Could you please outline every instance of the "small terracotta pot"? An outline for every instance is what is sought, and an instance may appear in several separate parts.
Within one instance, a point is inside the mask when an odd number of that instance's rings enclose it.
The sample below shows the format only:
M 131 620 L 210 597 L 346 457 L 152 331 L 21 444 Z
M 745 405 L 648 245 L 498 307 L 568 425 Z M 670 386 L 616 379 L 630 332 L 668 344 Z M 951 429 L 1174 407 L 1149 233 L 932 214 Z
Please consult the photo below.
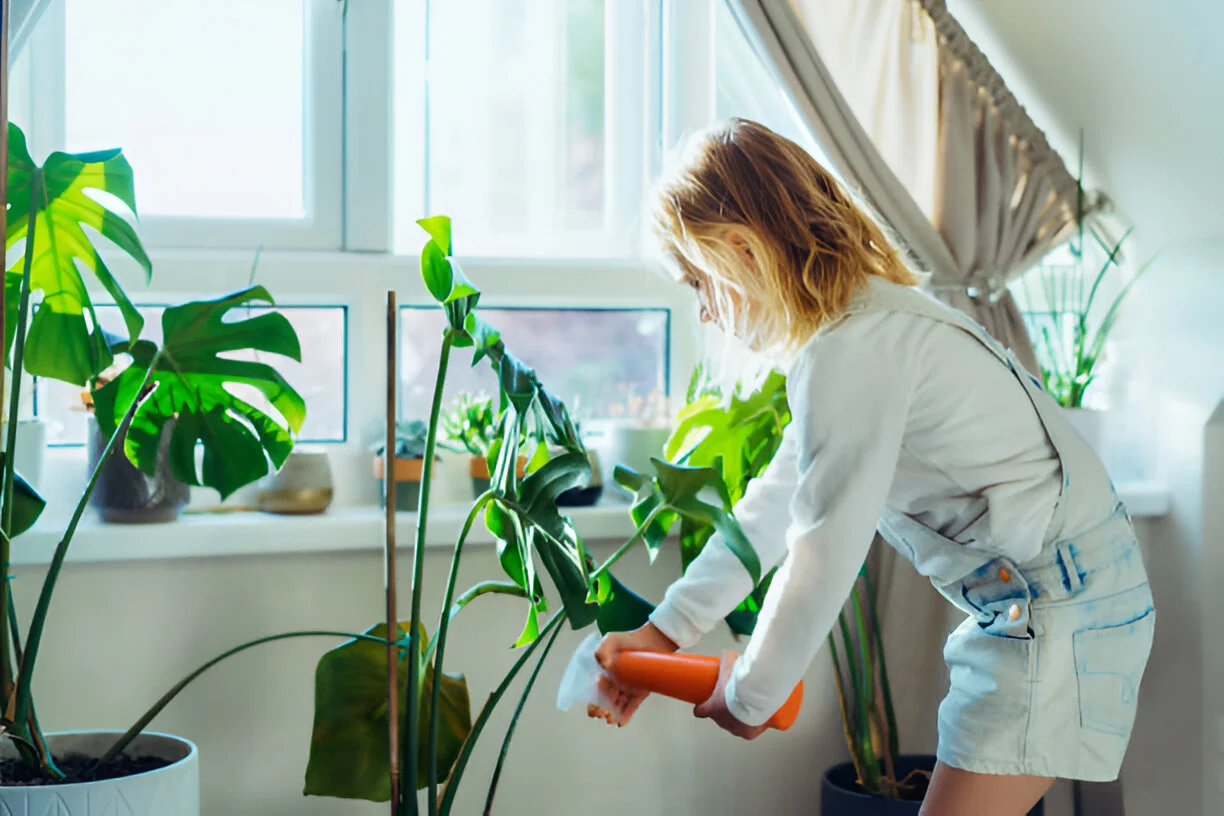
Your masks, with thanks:
M 393 460 L 393 476 L 396 483 L 395 497 L 396 511 L 415 512 L 419 509 L 420 485 L 423 478 L 424 458 L 397 458 Z M 385 468 L 385 459 L 377 455 L 374 460 L 373 473 L 380 486 L 380 507 L 386 507 Z
M 469 474 L 472 481 L 473 497 L 478 497 L 489 489 L 491 484 L 491 476 L 486 458 L 479 456 L 471 456 L 469 463 Z M 517 466 L 517 474 L 520 479 L 525 475 L 526 468 L 528 461 L 525 456 L 519 456 Z

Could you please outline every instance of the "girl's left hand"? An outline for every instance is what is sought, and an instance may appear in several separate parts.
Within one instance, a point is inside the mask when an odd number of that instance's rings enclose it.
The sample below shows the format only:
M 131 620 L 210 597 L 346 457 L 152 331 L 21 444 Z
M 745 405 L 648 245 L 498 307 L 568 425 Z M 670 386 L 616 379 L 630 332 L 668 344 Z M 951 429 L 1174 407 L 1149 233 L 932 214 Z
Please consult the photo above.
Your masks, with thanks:
M 749 726 L 739 721 L 728 709 L 726 703 L 726 688 L 730 678 L 732 669 L 739 655 L 732 651 L 726 651 L 722 656 L 717 684 L 710 698 L 694 708 L 695 717 L 711 719 L 722 728 L 732 734 L 746 740 L 753 740 L 767 730 L 767 725 Z

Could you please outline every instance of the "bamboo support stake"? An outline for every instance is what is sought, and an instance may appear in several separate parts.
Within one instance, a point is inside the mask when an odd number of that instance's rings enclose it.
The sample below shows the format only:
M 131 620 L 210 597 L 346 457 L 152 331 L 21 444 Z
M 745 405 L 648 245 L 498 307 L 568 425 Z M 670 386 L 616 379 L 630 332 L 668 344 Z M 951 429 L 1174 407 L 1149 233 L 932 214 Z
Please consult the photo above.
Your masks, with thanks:
M 397 327 L 398 313 L 394 291 L 388 291 L 386 325 L 386 422 L 383 464 L 385 503 L 385 566 L 387 654 L 389 753 L 390 764 L 391 816 L 397 813 L 400 799 L 399 736 L 399 707 L 396 634 L 398 625 L 396 594 L 396 499 L 395 458 L 397 403 Z
M 0 0 L 0 203 L 4 204 L 4 213 L 0 217 L 4 219 L 4 235 L 7 235 L 7 181 L 8 159 L 9 89 L 10 0 Z M 6 336 L 5 318 L 7 305 L 5 300 L 6 280 L 0 282 L 0 339 Z M 6 406 L 5 378 L 0 375 L 0 406 Z M 4 265 L 0 269 L 0 279 L 7 275 L 7 240 L 4 252 Z

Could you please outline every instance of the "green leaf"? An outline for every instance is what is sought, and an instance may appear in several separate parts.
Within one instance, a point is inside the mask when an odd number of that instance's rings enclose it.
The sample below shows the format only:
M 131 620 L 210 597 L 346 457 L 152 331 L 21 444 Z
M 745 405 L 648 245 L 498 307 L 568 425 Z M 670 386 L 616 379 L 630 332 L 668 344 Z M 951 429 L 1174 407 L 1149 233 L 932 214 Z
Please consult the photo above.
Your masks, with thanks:
M 635 493 L 653 481 L 650 477 L 639 473 L 623 465 L 618 464 L 614 466 L 613 476 L 616 483 L 630 491 Z
M 503 355 L 499 364 L 499 379 L 501 387 L 519 415 L 527 414 L 536 395 L 538 384 L 533 370 L 528 367 L 507 351 Z
M 671 503 L 679 513 L 712 525 L 722 537 L 724 543 L 738 558 L 750 575 L 754 586 L 760 582 L 761 572 L 759 557 L 738 523 L 729 513 L 700 501 L 692 496 Z
M 10 538 L 15 538 L 30 529 L 35 523 L 45 508 L 45 501 L 32 486 L 22 478 L 20 474 L 14 472 L 12 528 L 10 532 Z M 0 451 L 0 472 L 3 472 L 5 465 L 5 454 Z
M 451 219 L 443 214 L 419 219 L 416 223 L 428 233 L 432 241 L 436 243 L 443 253 L 448 256 L 453 253 L 452 244 Z
M 135 213 L 134 182 L 130 165 L 119 150 L 85 154 L 53 153 L 41 168 L 30 157 L 22 130 L 9 123 L 7 249 L 28 236 L 31 212 L 34 217 L 34 240 L 24 248 L 32 256 L 30 293 L 42 291 L 42 301 L 31 317 L 24 364 L 29 373 L 83 386 L 114 361 L 101 330 L 82 271 L 91 273 L 121 311 L 130 342 L 139 336 L 144 321 L 103 261 L 86 226 L 132 258 L 145 272 L 146 281 L 151 275 L 151 263 L 130 220 L 118 210 L 109 208 L 96 194 L 105 192 Z M 21 273 L 24 257 L 16 257 L 8 271 Z M 11 343 L 11 332 L 6 329 L 6 344 Z
M 450 294 L 453 280 L 451 266 L 442 248 L 432 240 L 425 244 L 421 252 L 420 259 L 421 272 L 424 283 L 435 300 L 440 303 L 446 303 Z
M 596 622 L 601 633 L 633 631 L 646 623 L 654 609 L 653 605 L 630 590 L 617 579 L 608 573 L 603 574 L 609 578 L 608 597 L 600 602 Z
M 94 391 L 95 411 L 103 434 L 108 436 L 125 413 L 151 364 L 153 389 L 136 410 L 125 443 L 125 454 L 145 473 L 155 472 L 159 437 L 171 417 L 176 417 L 170 442 L 172 471 L 182 482 L 214 488 L 224 497 L 268 474 L 268 459 L 279 469 L 294 446 L 292 435 L 300 430 L 306 411 L 304 400 L 274 367 L 266 363 L 231 359 L 222 354 L 243 351 L 267 352 L 300 361 L 301 353 L 296 333 L 283 315 L 273 312 L 246 319 L 226 320 L 230 310 L 252 301 L 273 302 L 265 288 L 257 286 L 212 300 L 192 302 L 165 310 L 162 320 L 165 343 L 159 355 L 154 344 L 141 340 L 129 348 L 133 363 L 111 382 Z M 283 423 L 230 392 L 233 385 L 256 389 L 281 416 Z M 193 458 L 197 443 L 203 446 L 202 472 L 197 474 Z
M 351 640 L 323 654 L 316 667 L 315 715 L 304 789 L 304 794 L 385 802 L 390 799 L 386 647 L 373 641 Z M 439 717 L 439 772 L 448 775 L 471 729 L 470 699 L 464 677 L 443 673 Z M 425 667 L 421 691 L 420 744 L 418 777 L 423 783 L 428 777 L 427 731 L 434 670 L 432 664 Z M 401 699 L 407 693 L 408 651 L 406 645 L 400 647 L 397 677 Z M 365 634 L 380 638 L 385 636 L 385 623 L 370 628 Z M 402 638 L 409 624 L 401 622 L 397 636 Z M 418 639 L 423 650 L 427 640 L 422 629 Z M 400 711 L 401 720 L 406 719 L 407 711 Z

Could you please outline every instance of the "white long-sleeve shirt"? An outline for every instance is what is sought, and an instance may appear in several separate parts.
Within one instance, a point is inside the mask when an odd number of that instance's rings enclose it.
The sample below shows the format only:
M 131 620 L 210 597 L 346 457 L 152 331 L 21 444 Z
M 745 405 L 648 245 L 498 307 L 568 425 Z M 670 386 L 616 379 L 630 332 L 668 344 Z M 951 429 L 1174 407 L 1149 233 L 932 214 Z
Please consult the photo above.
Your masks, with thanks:
M 727 690 L 728 709 L 744 724 L 761 725 L 779 708 L 802 677 L 835 622 L 865 559 L 883 508 L 890 507 L 953 539 L 989 510 L 990 548 L 1021 563 L 1038 555 L 1060 488 L 1060 464 L 1029 398 L 1014 374 L 975 338 L 951 325 L 907 312 L 870 312 L 854 316 L 812 340 L 797 356 L 788 372 L 788 397 L 793 416 L 777 455 L 765 473 L 752 482 L 734 513 L 758 553 L 763 574 L 780 563 L 747 649 L 737 664 Z M 651 618 L 656 627 L 683 648 L 690 648 L 752 592 L 752 580 L 735 555 L 715 536 L 669 591 Z

